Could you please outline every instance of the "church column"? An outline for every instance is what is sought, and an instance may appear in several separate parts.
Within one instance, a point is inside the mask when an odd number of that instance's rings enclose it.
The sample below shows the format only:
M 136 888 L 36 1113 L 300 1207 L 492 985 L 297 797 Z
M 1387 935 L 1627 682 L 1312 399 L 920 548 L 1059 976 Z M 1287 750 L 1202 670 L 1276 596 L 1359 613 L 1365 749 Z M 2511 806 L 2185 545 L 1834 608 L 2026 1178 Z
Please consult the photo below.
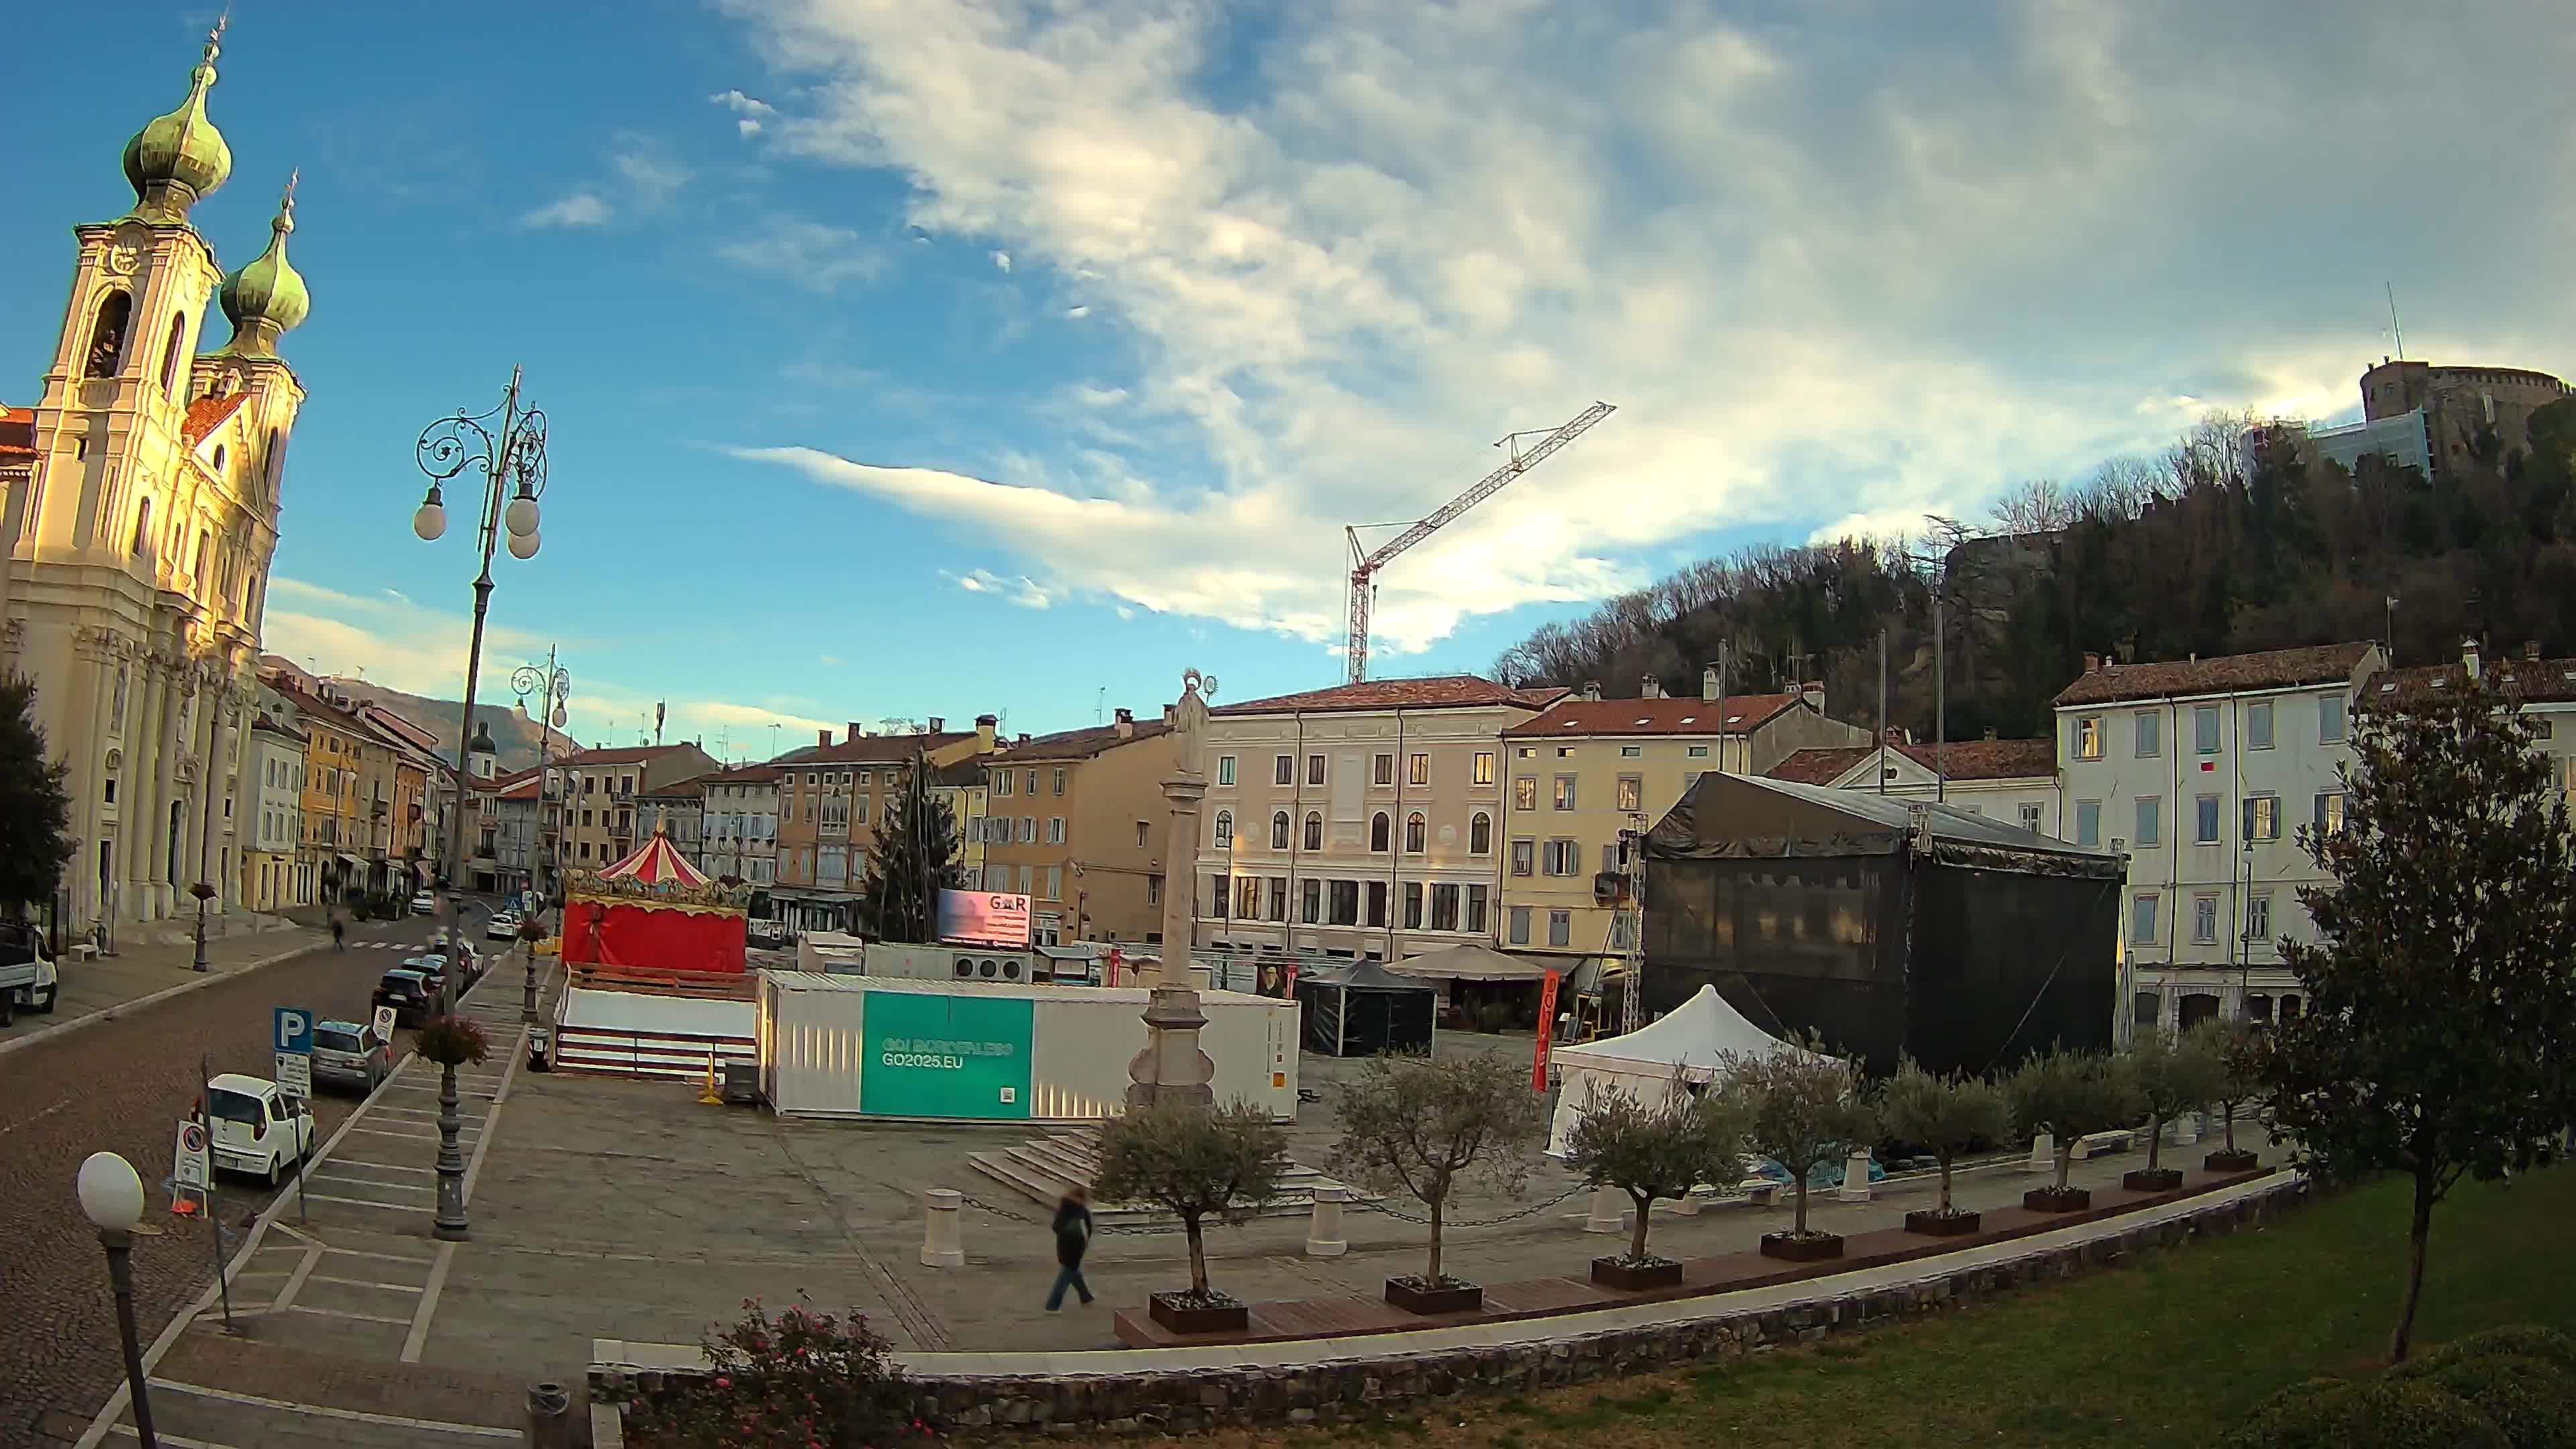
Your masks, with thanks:
M 163 689 L 160 667 L 147 639 L 142 641 L 132 659 L 124 729 L 124 759 L 119 812 L 122 825 L 116 860 L 113 905 L 120 923 L 144 920 L 143 910 L 158 807 L 155 746 Z
M 68 785 L 77 794 L 71 825 L 81 845 L 72 873 L 71 913 L 84 926 L 103 912 L 105 905 L 99 898 L 98 847 L 103 831 L 105 761 L 110 749 L 107 727 L 118 659 L 115 637 L 103 630 L 83 629 L 75 633 L 74 656 L 92 671 L 87 717 L 82 718 L 79 701 L 67 701 L 61 716 L 67 727 L 61 738 L 51 740 L 69 764 Z
M 171 868 L 171 805 L 181 803 L 183 823 L 185 795 L 177 779 L 177 766 L 184 750 L 182 715 L 189 712 L 194 691 L 183 657 L 173 652 L 162 663 L 161 712 L 153 734 L 155 795 L 145 879 L 153 884 L 149 892 L 152 919 L 164 918 L 176 912 L 174 891 L 184 883 Z

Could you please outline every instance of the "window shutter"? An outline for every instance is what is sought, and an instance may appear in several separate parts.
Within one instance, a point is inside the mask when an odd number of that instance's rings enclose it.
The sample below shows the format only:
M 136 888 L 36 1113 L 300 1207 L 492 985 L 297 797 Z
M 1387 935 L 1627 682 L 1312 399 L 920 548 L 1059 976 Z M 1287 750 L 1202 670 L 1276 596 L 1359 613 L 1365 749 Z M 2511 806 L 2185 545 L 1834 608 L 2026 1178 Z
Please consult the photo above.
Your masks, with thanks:
M 2241 802 L 2241 825 L 2240 840 L 2250 841 L 2254 838 L 2255 818 L 2255 802 L 2249 797 Z
M 2314 829 L 2321 836 L 2326 830 L 2327 797 L 2323 792 L 2314 797 Z

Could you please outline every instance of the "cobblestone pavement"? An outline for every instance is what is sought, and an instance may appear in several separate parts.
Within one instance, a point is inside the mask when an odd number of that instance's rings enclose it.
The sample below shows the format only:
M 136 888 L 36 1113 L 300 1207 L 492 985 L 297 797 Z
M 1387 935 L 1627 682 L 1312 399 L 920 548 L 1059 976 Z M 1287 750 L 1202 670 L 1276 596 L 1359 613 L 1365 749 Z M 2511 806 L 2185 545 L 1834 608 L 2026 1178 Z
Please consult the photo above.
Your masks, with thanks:
M 0 1274 L 0 1449 L 67 1440 L 87 1424 L 123 1373 L 100 1245 L 78 1210 L 72 1188 L 78 1165 L 93 1150 L 115 1150 L 133 1162 L 147 1183 L 149 1236 L 139 1234 L 133 1252 L 139 1331 L 146 1344 L 214 1278 L 215 1251 L 205 1224 L 166 1213 L 175 1124 L 197 1098 L 201 1055 L 218 1071 L 269 1076 L 271 1009 L 295 1004 L 328 1016 L 364 1017 L 375 981 L 394 953 L 371 946 L 335 954 L 326 943 L 287 960 L 229 974 L 193 991 L 0 1055 L 0 1220 L 9 1223 L 10 1244 Z M 219 1184 L 221 1220 L 237 1232 L 270 1197 L 256 1182 L 227 1176 Z M 351 943 L 423 943 L 433 926 L 423 920 L 358 927 Z M 317 1132 L 325 1138 L 347 1117 L 352 1099 L 325 1095 L 316 1104 Z M 270 954 L 292 948 L 293 938 L 265 932 L 223 944 Z M 173 979 L 186 980 L 184 953 Z M 125 954 L 140 968 L 140 947 Z

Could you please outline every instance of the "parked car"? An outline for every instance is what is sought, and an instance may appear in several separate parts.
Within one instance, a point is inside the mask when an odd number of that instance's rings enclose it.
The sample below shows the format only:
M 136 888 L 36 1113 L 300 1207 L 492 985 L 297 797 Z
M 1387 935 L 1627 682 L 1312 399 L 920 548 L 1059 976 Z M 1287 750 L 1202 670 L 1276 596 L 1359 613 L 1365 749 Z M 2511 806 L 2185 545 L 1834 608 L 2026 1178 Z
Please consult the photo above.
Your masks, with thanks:
M 434 1000 L 450 980 L 446 958 L 439 954 L 425 954 L 404 959 L 400 964 L 402 968 L 415 972 L 423 978 L 426 989 Z
M 437 901 L 433 892 L 423 890 L 411 897 L 410 908 L 413 915 L 428 915 L 434 913 L 437 907 Z
M 280 1095 L 273 1082 L 240 1074 L 222 1074 L 207 1083 L 206 1112 L 211 1128 L 212 1167 L 260 1175 L 269 1187 L 277 1186 L 286 1168 L 307 1158 L 313 1146 L 314 1120 L 305 1104 Z
M 436 992 L 420 971 L 406 967 L 386 971 L 371 998 L 371 1007 L 394 1007 L 398 1025 L 416 1025 L 427 1017 L 434 1008 Z
M 310 1067 L 317 1087 L 327 1082 L 355 1087 L 369 1093 L 391 1073 L 391 1044 L 376 1035 L 372 1024 L 332 1020 L 315 1024 Z
M 45 950 L 41 935 L 34 927 L 16 922 L 0 922 L 0 1026 L 11 1025 L 15 1010 L 22 1008 L 45 1015 L 55 1010 L 59 987 L 57 969 Z
M 487 922 L 485 933 L 486 939 L 507 941 L 515 940 L 523 918 L 516 911 L 503 911 L 493 915 Z

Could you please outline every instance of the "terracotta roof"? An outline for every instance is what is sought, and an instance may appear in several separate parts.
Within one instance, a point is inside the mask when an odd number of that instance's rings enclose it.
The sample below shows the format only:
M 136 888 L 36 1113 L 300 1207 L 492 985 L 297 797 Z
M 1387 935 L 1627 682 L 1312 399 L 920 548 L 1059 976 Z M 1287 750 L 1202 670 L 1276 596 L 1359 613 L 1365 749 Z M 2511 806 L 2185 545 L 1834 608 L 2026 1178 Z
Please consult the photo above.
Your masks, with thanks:
M 307 736 L 289 724 L 280 722 L 265 713 L 260 713 L 251 728 L 255 732 L 268 732 L 293 740 L 300 744 L 307 742 Z
M 182 431 L 183 442 L 192 449 L 240 410 L 248 400 L 248 394 L 236 392 L 217 396 L 200 397 L 190 404 L 183 420 Z
M 34 455 L 33 440 L 33 412 L 27 409 L 12 409 L 0 403 L 0 457 L 32 459 Z
M 497 798 L 504 800 L 534 800 L 539 798 L 540 782 L 531 771 L 529 777 L 503 787 L 499 790 Z
M 1089 759 L 1118 746 L 1163 736 L 1171 727 L 1160 719 L 1135 722 L 1131 734 L 1122 737 L 1114 725 L 1092 727 L 1034 737 L 1026 742 L 1009 744 L 1000 754 L 1006 763 Z
M 2505 685 L 2522 700 L 2533 702 L 2576 702 L 2576 659 L 2563 658 L 2538 660 L 2507 658 L 2484 660 L 2483 673 Z M 2373 679 L 2362 696 L 2367 703 L 2392 702 L 2400 704 L 2439 696 L 2443 690 L 2457 691 L 2464 683 L 2464 666 L 2458 662 L 2440 665 L 2412 667 L 2382 672 Z
M 932 778 L 934 785 L 952 788 L 970 788 L 985 785 L 987 781 L 983 757 L 971 757 L 934 770 Z
M 2054 698 L 2057 707 L 2161 698 L 2224 694 L 2348 681 L 2375 645 L 2365 642 L 2294 648 L 2187 661 L 2164 661 L 2099 667 L 2079 677 Z
M 954 732 L 868 735 L 828 745 L 819 744 L 790 751 L 767 762 L 776 766 L 802 766 L 815 764 L 903 762 L 920 754 L 976 738 L 974 732 Z
M 1925 742 L 1899 743 L 1894 749 L 1930 772 L 1945 766 L 1948 780 L 1963 781 L 2055 777 L 2055 740 L 1977 740 L 1953 741 L 1940 747 Z M 1764 773 L 1770 778 L 1813 784 L 1829 784 L 1876 753 L 1874 746 L 1799 749 Z
M 702 798 L 708 780 L 702 776 L 672 782 L 656 789 L 638 791 L 636 799 Z
M 696 746 L 686 743 L 656 746 L 617 747 L 582 750 L 561 759 L 558 763 L 572 768 L 655 762 L 683 752 L 695 750 Z
M 748 764 L 714 771 L 699 777 L 702 782 L 712 785 L 774 783 L 782 772 L 776 766 L 767 764 Z
M 507 797 L 519 786 L 535 782 L 539 774 L 539 767 L 530 767 L 522 770 L 499 774 L 489 779 L 474 778 L 469 780 L 468 788 L 479 792 L 492 793 Z
M 1701 735 L 1746 734 L 1797 703 L 1800 696 L 1784 694 L 1728 696 L 1723 703 L 1723 726 L 1719 703 L 1694 698 L 1644 698 L 1609 700 L 1561 699 L 1541 714 L 1502 731 L 1504 737 Z
M 1406 679 L 1374 680 L 1226 705 L 1210 710 L 1211 715 L 1224 716 L 1403 709 L 1468 708 L 1503 705 L 1541 710 L 1569 692 L 1558 686 L 1516 689 L 1470 674 Z

